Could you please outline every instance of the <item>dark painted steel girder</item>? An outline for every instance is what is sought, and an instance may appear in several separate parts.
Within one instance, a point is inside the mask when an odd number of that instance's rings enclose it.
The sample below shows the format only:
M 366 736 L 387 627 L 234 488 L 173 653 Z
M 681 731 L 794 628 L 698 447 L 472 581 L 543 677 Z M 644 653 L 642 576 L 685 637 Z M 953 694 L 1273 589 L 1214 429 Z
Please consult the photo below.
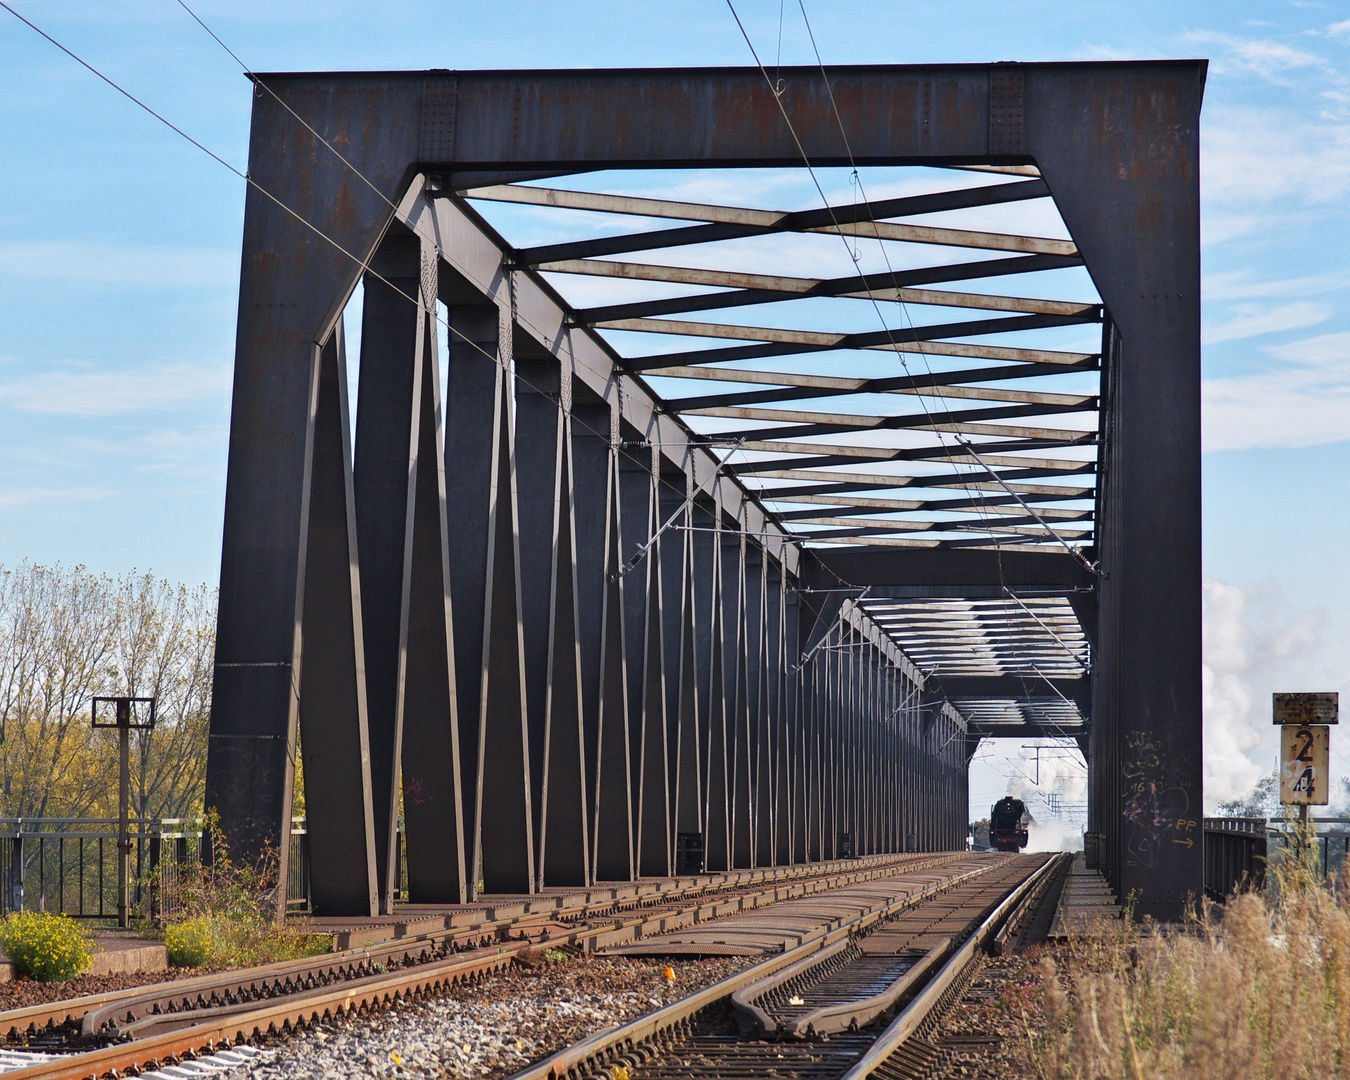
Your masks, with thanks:
M 253 109 L 206 797 L 235 850 L 248 853 L 286 834 L 299 727 L 320 838 L 311 870 L 319 913 L 368 914 L 392 901 L 394 792 L 370 764 L 402 761 L 402 795 L 423 817 L 406 839 L 423 899 L 451 902 L 462 888 L 539 888 L 550 864 L 589 881 L 672 869 L 681 826 L 697 828 L 706 868 L 960 844 L 966 817 L 964 767 L 972 730 L 857 603 L 793 587 L 1063 588 L 1093 647 L 1089 814 L 1108 878 L 1146 914 L 1175 919 L 1200 888 L 1199 853 L 1169 841 L 1200 814 L 1200 704 L 1198 119 L 1204 63 L 1166 62 L 789 69 L 791 131 L 757 69 L 264 75 Z M 612 168 L 797 166 L 803 151 L 814 165 L 1035 164 L 1044 180 L 992 184 L 889 207 L 898 216 L 1050 192 L 1103 303 L 1101 484 L 1095 492 L 1100 577 L 1061 551 L 955 549 L 990 537 L 944 542 L 942 549 L 804 550 L 733 477 L 871 461 L 835 452 L 728 468 L 616 363 L 616 353 L 454 198 L 421 199 L 423 174 L 455 189 Z M 393 348 L 369 438 L 386 438 L 418 466 L 370 487 L 345 456 L 339 318 L 370 257 L 395 238 L 396 218 L 419 231 L 420 328 Z M 497 328 L 451 356 L 455 438 L 483 435 L 474 458 L 438 452 L 428 319 L 438 297 L 455 309 L 487 307 Z M 669 555 L 658 542 L 637 571 L 619 574 L 634 540 L 652 532 L 660 478 L 676 478 L 676 500 L 700 489 Z M 513 412 L 528 393 L 517 359 L 558 365 L 560 422 L 538 401 L 526 402 L 526 431 L 554 438 L 552 456 L 520 451 Z M 897 382 L 896 389 L 1096 370 L 1096 357 L 1074 364 L 1025 364 Z M 599 242 L 640 245 L 714 238 L 718 223 Z M 997 464 L 1006 480 L 1097 472 L 1097 462 L 1050 468 Z M 362 622 L 367 539 L 399 567 L 371 572 L 372 621 Z M 732 403 L 831 396 L 818 388 L 784 387 Z M 521 596 L 548 578 L 550 646 L 536 630 L 544 606 Z M 1038 317 L 921 329 L 1051 327 Z M 660 749 L 697 747 L 698 766 L 671 770 Z M 543 776 L 544 748 L 559 755 L 578 782 Z M 497 364 L 485 394 L 465 383 L 478 361 Z M 981 444 L 980 452 L 1024 451 L 1052 443 L 1018 440 Z M 369 517 L 405 509 L 403 538 Z M 555 715 L 529 701 L 540 685 L 558 693 Z M 1060 708 L 1051 698 L 1022 698 L 1021 715 Z M 635 465 L 622 443 L 650 444 L 653 462 Z M 677 619 L 663 587 L 683 581 Z M 1136 814 L 1138 783 L 1155 801 Z M 465 743 L 457 778 L 451 735 Z M 345 150 L 339 161 L 313 132 Z
M 1074 256 L 1037 254 L 987 259 L 868 275 L 857 275 L 825 280 L 803 292 L 768 289 L 746 289 L 581 309 L 577 313 L 578 321 L 587 324 L 630 318 L 642 318 L 679 313 L 717 310 L 815 297 L 831 297 L 874 290 L 904 288 L 948 282 L 959 282 L 1082 266 L 1082 259 Z
M 858 388 L 845 391 L 816 387 L 786 387 L 778 389 L 671 399 L 671 406 L 678 410 L 732 406 L 745 406 L 801 399 L 825 398 L 842 394 L 892 393 L 900 391 L 959 385 L 986 381 L 990 382 L 1098 370 L 1096 357 L 1075 364 L 1059 365 L 1031 363 L 1025 364 L 1010 364 L 1004 367 L 962 370 L 887 377 L 867 380 Z
M 838 341 L 828 345 L 804 344 L 782 342 L 661 354 L 628 358 L 625 363 L 627 369 L 638 372 L 681 364 L 696 365 L 851 349 L 869 349 L 953 338 L 985 336 L 1026 330 L 1076 325 L 1098 321 L 1089 316 L 1023 315 L 1009 317 L 914 327 L 907 326 L 879 331 L 841 335 Z
M 705 243 L 784 232 L 812 230 L 838 225 L 970 208 L 1044 197 L 1050 193 L 1043 180 L 1030 180 L 1017 183 L 833 207 L 787 214 L 775 224 L 767 226 L 744 224 L 719 223 L 600 238 L 592 240 L 522 249 L 513 253 L 513 261 L 519 266 L 535 266 L 545 263 Z

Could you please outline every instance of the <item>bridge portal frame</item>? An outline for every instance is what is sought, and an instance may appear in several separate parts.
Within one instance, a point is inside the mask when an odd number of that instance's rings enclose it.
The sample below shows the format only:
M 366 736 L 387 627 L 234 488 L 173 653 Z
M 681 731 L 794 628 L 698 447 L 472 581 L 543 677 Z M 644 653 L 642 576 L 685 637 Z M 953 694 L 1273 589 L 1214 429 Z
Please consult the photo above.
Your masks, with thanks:
M 649 495 L 647 513 L 618 522 L 619 493 L 639 498 L 644 480 L 568 431 L 574 408 L 623 438 L 653 443 L 651 476 L 680 473 L 693 488 L 710 480 L 717 462 L 613 370 L 597 385 L 564 371 L 557 403 L 515 396 L 502 368 L 475 375 L 456 359 L 460 342 L 529 364 L 559 355 L 538 342 L 514 349 L 512 308 L 526 292 L 499 249 L 496 276 L 508 299 L 457 295 L 463 273 L 446 272 L 396 224 L 424 211 L 407 203 L 416 177 L 459 188 L 603 168 L 734 167 L 817 165 L 1034 164 L 1045 179 L 1108 311 L 1093 621 L 1090 828 L 1104 835 L 1103 865 L 1118 891 L 1138 896 L 1137 912 L 1171 920 L 1201 891 L 1201 771 L 1198 122 L 1204 61 L 853 67 L 785 71 L 798 149 L 757 69 L 262 74 L 253 105 L 206 800 L 239 850 L 256 850 L 288 820 L 298 731 L 302 731 L 316 904 L 352 915 L 388 906 L 394 765 L 411 739 L 433 773 L 459 782 L 418 793 L 437 808 L 423 851 L 439 866 L 425 893 L 446 900 L 473 894 L 483 873 L 494 888 L 538 888 L 534 842 L 548 827 L 532 797 L 554 780 L 533 741 L 541 663 L 588 708 L 686 709 L 670 686 L 690 677 L 655 641 L 676 638 L 693 650 L 705 627 L 656 607 L 638 625 L 594 545 L 610 560 L 665 507 Z M 793 544 L 737 486 L 720 478 L 690 515 L 766 536 L 761 559 L 728 535 L 686 545 L 687 572 L 647 578 L 703 602 L 722 659 L 706 675 L 730 679 L 727 757 L 710 769 L 704 742 L 701 783 L 721 773 L 734 820 L 743 791 L 818 768 L 807 742 L 848 730 L 864 691 L 875 720 L 889 703 L 957 721 L 881 671 L 855 672 L 843 646 L 812 686 L 835 687 L 829 732 L 795 721 L 808 711 L 788 696 L 758 712 L 745 699 L 749 668 L 779 672 L 824 631 L 864 635 L 810 609 L 790 588 L 817 557 Z M 671 810 L 670 787 L 641 789 L 680 753 L 680 737 L 633 720 L 637 746 L 591 757 L 600 773 L 572 783 L 578 808 L 553 828 L 582 827 L 560 860 L 582 875 L 651 873 L 671 864 L 671 843 L 644 848 L 632 819 Z M 423 300 L 400 315 L 368 287 L 366 315 L 408 344 L 384 374 L 363 349 L 355 472 L 349 440 L 341 312 L 367 265 Z M 832 844 L 815 803 L 831 789 L 802 780 L 774 814 L 815 825 L 757 838 L 727 821 L 727 859 L 825 856 Z M 546 564 L 523 557 L 520 535 L 544 491 L 549 528 L 571 552 L 577 587 L 602 605 L 551 619 L 547 642 L 538 637 L 538 587 L 566 603 L 556 552 Z M 458 468 L 435 450 L 438 415 L 434 298 L 452 305 L 451 378 L 479 379 L 446 407 Z M 896 553 L 881 576 L 892 586 L 949 585 L 969 577 L 956 551 L 943 563 Z M 945 843 L 965 800 L 944 772 L 906 812 L 914 822 L 935 810 L 943 820 L 926 843 Z M 752 714 L 785 733 L 767 760 L 736 755 Z M 846 792 L 856 822 L 870 830 L 887 794 L 865 784 Z M 472 811 L 486 785 L 508 785 L 517 805 L 490 821 Z M 628 821 L 626 852 L 594 813 L 601 797 L 617 798 Z M 896 759 L 919 774 L 936 744 L 896 746 Z M 459 717 L 458 722 L 398 730 L 392 714 Z M 760 610 L 781 640 L 738 632 Z M 484 824 L 510 841 L 481 843 Z

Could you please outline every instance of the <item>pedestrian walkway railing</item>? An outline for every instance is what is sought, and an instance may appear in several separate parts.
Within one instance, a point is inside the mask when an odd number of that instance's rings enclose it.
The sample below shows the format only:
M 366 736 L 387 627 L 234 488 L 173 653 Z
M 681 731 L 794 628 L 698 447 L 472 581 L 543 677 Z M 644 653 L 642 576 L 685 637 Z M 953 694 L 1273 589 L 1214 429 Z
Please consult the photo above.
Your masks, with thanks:
M 1298 845 L 1299 818 L 1294 817 L 1264 818 L 1204 818 L 1204 886 L 1207 897 L 1221 901 L 1239 887 L 1251 887 L 1262 891 L 1269 886 L 1267 870 L 1292 853 Z M 1336 881 L 1350 855 L 1350 817 L 1316 817 L 1308 819 L 1313 830 L 1314 864 L 1325 880 Z
M 83 919 L 117 919 L 117 818 L 0 818 L 0 915 L 23 910 L 52 912 Z M 203 820 L 164 818 L 130 821 L 132 908 L 142 916 L 154 919 L 172 914 L 182 895 L 182 886 L 201 864 Z M 302 912 L 309 909 L 308 845 L 304 818 L 293 818 L 289 846 L 287 893 L 288 908 Z

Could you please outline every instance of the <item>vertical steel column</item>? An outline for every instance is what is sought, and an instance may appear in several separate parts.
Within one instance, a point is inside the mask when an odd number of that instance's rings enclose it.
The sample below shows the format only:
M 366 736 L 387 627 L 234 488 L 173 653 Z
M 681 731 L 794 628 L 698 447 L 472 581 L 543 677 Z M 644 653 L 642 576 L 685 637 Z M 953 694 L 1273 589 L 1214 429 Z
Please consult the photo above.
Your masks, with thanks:
M 483 647 L 489 592 L 486 571 L 489 559 L 494 457 L 499 434 L 494 427 L 500 370 L 498 359 L 499 318 L 495 305 L 449 304 L 447 393 L 444 450 L 447 497 L 449 548 L 456 553 L 450 565 L 459 742 L 465 756 L 460 773 L 462 807 L 466 820 L 466 864 L 468 895 L 476 895 L 481 863 L 477 827 L 481 704 L 487 658 Z M 404 752 L 404 792 L 405 816 L 416 805 L 432 816 L 445 810 L 444 792 L 434 789 L 429 798 L 421 792 L 439 779 L 423 776 L 419 761 L 409 749 Z M 409 816 L 408 852 L 411 875 L 414 851 L 419 845 Z M 453 902 L 447 895 L 420 902 Z
M 488 591 L 482 635 L 483 663 L 478 752 L 479 772 L 475 833 L 480 880 L 487 892 L 526 893 L 535 888 L 532 792 L 520 578 L 518 517 L 512 382 L 508 367 L 513 361 L 513 312 L 499 306 L 498 360 L 493 411 L 493 455 L 490 468 L 489 549 L 485 576 Z
M 823 672 L 820 664 L 814 659 L 802 668 L 804 684 L 804 739 L 806 748 L 805 774 L 803 787 L 805 794 L 804 804 L 806 823 L 803 845 L 803 861 L 817 861 L 823 858 L 823 747 L 822 717 Z
M 873 855 L 877 850 L 877 831 L 879 823 L 879 808 L 877 800 L 879 789 L 877 774 L 881 759 L 881 748 L 878 741 L 880 689 L 880 657 L 876 647 L 868 650 L 868 661 L 866 665 L 867 691 L 866 733 L 864 759 L 864 773 L 866 781 L 866 797 L 864 805 L 865 826 L 865 842 L 864 853 Z
M 418 238 L 397 230 L 386 237 L 372 258 L 364 282 L 355 450 L 354 485 L 362 599 L 362 610 L 377 875 L 381 913 L 392 912 L 395 871 L 405 652 L 412 518 L 417 512 L 415 473 L 420 441 L 422 369 L 418 368 L 419 308 L 408 300 L 421 290 L 421 245 Z
M 471 815 L 472 829 L 468 844 L 471 892 L 530 892 L 535 881 L 520 599 L 511 384 L 507 370 L 511 362 L 511 314 L 494 306 L 453 307 L 445 456 L 450 493 L 449 527 L 457 557 L 452 563 L 457 678 L 460 700 L 460 744 L 476 756 L 461 772 L 465 813 Z
M 669 876 L 672 872 L 672 849 L 670 841 L 670 806 L 665 674 L 666 668 L 661 561 L 662 539 L 655 536 L 661 524 L 658 479 L 660 472 L 660 449 L 653 446 L 649 473 L 645 542 L 653 543 L 639 568 L 644 595 L 642 628 L 640 729 L 637 751 L 638 770 L 636 795 L 637 871 L 640 875 Z M 629 574 L 630 580 L 639 574 Z
M 398 871 L 398 795 L 401 757 L 415 765 L 404 774 L 409 864 L 408 895 L 420 902 L 462 902 L 466 895 L 452 619 L 450 609 L 445 477 L 440 445 L 440 385 L 435 316 L 437 255 L 411 236 L 395 233 L 384 239 L 366 279 L 358 405 L 356 489 L 366 621 L 370 708 L 374 724 L 372 765 L 379 829 L 381 911 L 391 912 Z
M 522 636 L 524 644 L 525 695 L 528 711 L 529 753 L 534 836 L 536 840 L 536 887 L 542 877 L 542 841 L 547 804 L 549 736 L 548 711 L 555 598 L 553 589 L 559 515 L 559 487 L 562 445 L 561 366 L 555 358 L 517 358 L 514 363 L 516 489 L 521 513 L 518 523 Z
M 621 426 L 616 410 L 611 410 L 610 447 L 606 469 L 604 555 L 604 598 L 602 609 L 599 715 L 595 797 L 592 822 L 593 834 L 594 880 L 627 881 L 634 879 L 632 794 L 629 723 L 629 694 L 625 656 L 625 583 L 619 572 L 624 560 L 621 550 L 622 524 L 619 463 L 616 459 Z
M 220 587 L 204 807 L 216 812 L 233 857 L 250 861 L 269 847 L 279 854 L 279 880 L 287 880 L 296 730 L 301 689 L 307 563 L 313 479 L 314 458 L 317 350 L 329 341 L 361 270 L 344 250 L 369 255 L 388 209 L 383 196 L 395 179 L 382 161 L 363 159 L 371 187 L 348 188 L 349 173 L 295 165 L 323 153 L 311 131 L 301 130 L 275 94 L 254 97 L 248 168 L 256 183 L 246 195 L 222 545 Z M 319 873 L 330 880 L 345 867 L 354 870 L 353 905 L 365 907 L 372 868 L 358 867 L 359 859 L 373 863 L 373 845 L 354 833 L 344 863 Z M 349 547 L 347 564 L 339 558 L 331 568 L 339 577 L 313 585 L 337 606 L 350 592 L 352 636 L 361 633 Z M 315 125 L 328 129 L 330 99 L 322 93 L 306 106 Z M 376 156 L 393 145 L 392 157 L 402 157 L 398 136 L 381 129 Z M 351 694 L 347 690 L 346 743 L 354 745 Z M 359 808 L 369 781 L 345 794 Z M 353 658 L 338 681 L 351 687 Z M 333 244 L 313 239 L 317 227 Z M 278 909 L 284 908 L 284 890 L 277 890 Z
M 317 915 L 373 915 L 378 909 L 362 626 L 344 342 L 340 320 L 322 348 L 316 350 L 311 402 L 310 493 L 308 503 L 302 629 L 304 660 L 300 669 L 299 716 L 312 856 L 311 901 Z
M 526 509 L 521 518 L 521 574 L 531 739 L 531 775 L 534 782 L 537 885 L 587 885 L 590 865 L 578 595 L 570 403 L 571 373 L 553 359 L 517 360 L 516 452 L 518 497 Z
M 692 686 L 686 690 L 682 664 L 686 642 L 685 607 L 691 569 L 688 560 L 688 515 L 685 508 L 690 482 L 684 472 L 668 468 L 657 473 L 659 480 L 656 488 L 657 528 L 669 525 L 658 541 L 659 557 L 662 664 L 664 688 L 667 823 L 666 844 L 671 856 L 671 873 L 677 873 L 678 833 L 697 832 L 697 826 L 686 828 L 681 818 L 681 752 L 685 733 L 694 725 L 685 723 L 682 711 L 684 701 L 688 698 L 692 709 Z M 659 460 L 654 468 L 662 470 Z
M 770 792 L 768 806 L 769 821 L 766 862 L 771 865 L 785 865 L 790 863 L 791 812 L 788 771 L 792 724 L 789 706 L 786 699 L 785 640 L 784 626 L 786 615 L 786 576 L 779 561 L 765 553 L 765 594 L 769 612 L 766 628 L 766 669 L 764 678 L 768 741 L 766 765 Z
M 704 826 L 705 864 L 708 872 L 731 869 L 731 817 L 729 801 L 728 753 L 730 748 L 727 728 L 735 721 L 729 702 L 734 694 L 735 663 L 728 664 L 728 637 L 734 642 L 736 627 L 727 625 L 728 592 L 734 598 L 736 591 L 735 581 L 727 582 L 725 576 L 724 536 L 721 500 L 718 494 L 712 512 L 713 524 L 707 558 L 711 565 L 710 616 L 711 629 L 708 706 Z
M 691 503 L 676 526 L 681 555 L 678 614 L 679 618 L 679 662 L 673 788 L 673 827 L 676 843 L 681 834 L 699 837 L 697 867 L 690 865 L 693 853 L 687 853 L 685 865 L 676 867 L 678 874 L 702 869 L 704 815 L 702 782 L 705 770 L 701 763 L 701 748 L 707 744 L 703 729 L 706 713 L 707 666 L 699 663 L 710 652 L 704 641 L 710 638 L 706 607 L 699 608 L 699 596 L 711 590 L 711 582 L 705 591 L 698 588 L 700 570 L 711 574 L 711 566 L 701 566 L 696 559 L 695 511 Z M 698 618 L 701 609 L 705 618 Z
M 623 648 L 626 680 L 630 790 L 635 873 L 641 873 L 643 757 L 647 724 L 648 610 L 654 552 L 650 553 L 623 576 L 620 586 L 623 604 Z M 645 435 L 624 423 L 620 428 L 620 438 L 631 449 L 620 448 L 617 454 L 619 513 L 619 558 L 623 567 L 652 536 L 652 491 L 651 450 L 645 446 Z
M 750 633 L 747 591 L 746 540 L 743 521 L 737 519 L 723 546 L 724 581 L 730 586 L 723 593 L 726 634 L 724 653 L 728 670 L 726 677 L 729 752 L 732 861 L 733 868 L 746 868 L 753 865 L 751 809 L 752 752 L 749 744 L 750 732 L 748 645 Z
M 1118 754 L 1101 819 L 1108 841 L 1106 873 L 1121 896 L 1137 892 L 1136 915 L 1176 921 L 1203 891 L 1202 846 L 1185 843 L 1202 815 L 1200 300 L 1199 117 L 1205 73 L 1203 65 L 1156 66 L 1123 81 L 1105 67 L 1058 80 L 1047 69 L 1026 83 L 1024 144 L 1054 192 L 1056 205 L 1091 274 L 1119 338 L 1106 357 L 1107 413 L 1098 527 L 1101 559 L 1099 673 L 1094 678 L 1093 722 L 1106 725 L 1105 758 Z
M 570 415 L 572 480 L 572 523 L 575 539 L 578 650 L 580 658 L 585 774 L 585 803 L 589 833 L 583 843 L 590 859 L 586 867 L 587 880 L 594 881 L 596 822 L 593 815 L 599 796 L 597 779 L 601 739 L 601 686 L 605 671 L 603 660 L 606 604 L 612 588 L 606 577 L 609 484 L 611 467 L 611 406 L 574 380 Z
M 768 827 L 768 779 L 764 752 L 767 740 L 764 688 L 766 674 L 764 649 L 766 637 L 765 557 L 759 545 L 743 534 L 742 558 L 745 587 L 744 644 L 745 684 L 744 772 L 746 783 L 747 866 L 767 865 L 769 842 L 763 831 Z

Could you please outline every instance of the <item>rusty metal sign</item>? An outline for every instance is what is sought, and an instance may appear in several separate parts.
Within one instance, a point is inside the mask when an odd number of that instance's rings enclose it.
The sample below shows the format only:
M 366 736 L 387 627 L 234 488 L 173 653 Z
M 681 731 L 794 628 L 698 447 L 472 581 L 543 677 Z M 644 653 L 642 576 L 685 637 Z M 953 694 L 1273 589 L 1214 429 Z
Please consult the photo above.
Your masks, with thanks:
M 1273 721 L 1275 725 L 1333 725 L 1338 723 L 1338 692 L 1322 693 L 1273 693 Z
M 1307 726 L 1285 726 L 1281 733 L 1281 804 L 1326 805 L 1329 801 L 1329 727 L 1324 725 Z

